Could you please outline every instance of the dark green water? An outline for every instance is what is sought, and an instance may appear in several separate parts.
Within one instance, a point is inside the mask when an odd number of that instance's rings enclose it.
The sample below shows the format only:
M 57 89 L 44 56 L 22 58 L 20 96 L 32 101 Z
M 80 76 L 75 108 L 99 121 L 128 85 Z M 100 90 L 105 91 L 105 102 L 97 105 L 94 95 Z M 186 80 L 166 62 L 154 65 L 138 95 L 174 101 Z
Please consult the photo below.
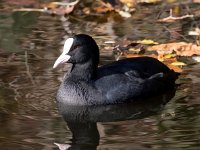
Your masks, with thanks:
M 180 78 L 181 85 L 177 90 L 174 97 L 167 95 L 155 99 L 153 103 L 138 104 L 95 108 L 76 108 L 81 111 L 78 118 L 75 109 L 68 109 L 68 113 L 74 113 L 74 115 L 66 114 L 64 120 L 58 111 L 55 101 L 55 94 L 62 79 L 63 73 L 68 68 L 52 69 L 54 62 L 60 53 L 64 40 L 75 33 L 88 33 L 94 37 L 101 49 L 101 65 L 114 60 L 111 45 L 105 43 L 106 41 L 118 40 L 128 38 L 132 40 L 151 39 L 159 42 L 182 41 L 184 40 L 191 41 L 195 38 L 187 36 L 187 31 L 191 30 L 194 24 L 198 26 L 199 22 L 195 20 L 184 20 L 166 24 L 166 28 L 175 29 L 181 34 L 185 35 L 186 39 L 178 35 L 171 35 L 163 28 L 164 24 L 156 22 L 157 13 L 168 8 L 165 3 L 158 5 L 140 5 L 136 14 L 132 18 L 128 19 L 118 18 L 114 14 L 93 16 L 80 16 L 74 15 L 64 19 L 60 16 L 52 16 L 47 14 L 35 12 L 13 12 L 9 9 L 3 9 L 9 5 L 5 2 L 0 2 L 2 9 L 0 13 L 0 128 L 0 149 L 3 150 L 42 150 L 48 150 L 59 149 L 54 143 L 60 143 L 67 147 L 71 146 L 71 149 L 131 149 L 144 150 L 148 149 L 168 150 L 175 149 L 198 150 L 200 146 L 200 102 L 199 98 L 200 70 L 200 64 L 196 62 L 191 64 L 184 68 L 184 72 Z M 191 10 L 198 10 L 196 5 L 191 5 Z

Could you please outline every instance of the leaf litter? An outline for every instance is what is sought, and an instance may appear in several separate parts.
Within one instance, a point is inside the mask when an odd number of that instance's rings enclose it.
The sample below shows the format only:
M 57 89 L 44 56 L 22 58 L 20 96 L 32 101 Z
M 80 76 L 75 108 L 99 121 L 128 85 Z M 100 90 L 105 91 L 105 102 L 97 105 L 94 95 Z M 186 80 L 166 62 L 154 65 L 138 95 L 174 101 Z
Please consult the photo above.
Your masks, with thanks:
M 161 44 L 152 40 L 151 40 L 143 39 L 145 40 L 132 41 L 128 41 L 126 46 L 117 46 L 113 49 L 114 53 L 120 54 L 120 58 L 121 56 L 129 58 L 134 57 L 149 56 L 157 59 L 163 62 L 168 65 L 171 69 L 173 69 L 178 72 L 183 72 L 182 67 L 186 65 L 186 63 L 179 61 L 177 58 L 181 56 L 193 56 L 200 55 L 200 46 L 197 45 L 192 43 L 180 42 L 169 43 Z
M 196 56 L 200 55 L 199 36 L 199 29 L 197 26 L 194 31 L 189 31 L 187 35 L 193 36 L 197 36 L 196 44 L 187 42 L 173 42 L 161 44 L 157 42 L 150 39 L 146 39 L 135 41 L 129 41 L 129 43 L 125 45 L 118 45 L 114 47 L 113 52 L 125 57 L 137 57 L 145 55 L 156 58 L 165 63 L 171 68 L 179 72 L 182 71 L 181 67 L 187 65 L 183 62 L 179 62 L 177 58 L 181 56 Z M 92 2 L 91 7 L 84 7 L 80 9 L 83 14 L 89 15 L 93 13 L 101 14 L 104 13 L 115 12 L 119 14 L 122 18 L 128 18 L 132 17 L 132 13 L 137 10 L 135 9 L 139 3 L 146 4 L 152 3 L 153 4 L 161 2 L 160 0 L 119 0 L 118 5 L 114 5 L 106 1 L 100 0 Z M 78 7 L 81 2 L 80 0 L 76 0 L 72 2 L 52 2 L 45 4 L 41 6 L 43 8 L 25 8 L 15 9 L 12 11 L 37 11 L 51 14 L 62 15 L 69 14 L 75 11 L 75 8 Z M 194 18 L 194 15 L 190 14 L 179 16 L 173 16 L 171 8 L 170 13 L 168 17 L 156 20 L 159 22 L 166 23 L 170 23 L 189 18 Z

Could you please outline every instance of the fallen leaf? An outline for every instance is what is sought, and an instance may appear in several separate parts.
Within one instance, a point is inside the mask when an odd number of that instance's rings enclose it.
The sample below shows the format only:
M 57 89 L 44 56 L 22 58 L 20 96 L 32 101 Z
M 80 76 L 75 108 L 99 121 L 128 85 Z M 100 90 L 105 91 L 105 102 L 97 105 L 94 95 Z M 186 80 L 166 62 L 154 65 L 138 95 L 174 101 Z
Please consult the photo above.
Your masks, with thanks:
M 167 59 L 172 58 L 176 56 L 176 54 L 167 54 L 163 56 L 165 57 L 163 58 Z
M 161 0 L 138 0 L 138 3 L 156 3 L 161 2 Z
M 195 31 L 189 31 L 188 34 L 189 35 L 195 36 L 199 36 L 200 34 L 200 33 L 199 33 Z
M 96 12 L 97 13 L 104 13 L 109 12 L 114 10 L 113 6 L 109 3 L 101 1 L 102 0 L 98 0 L 94 2 L 94 5 L 97 5 L 93 7 L 92 10 Z
M 102 6 L 93 8 L 94 9 L 96 13 L 104 13 L 114 10 L 112 8 L 106 7 L 100 7 Z
M 176 55 L 181 56 L 185 56 L 200 55 L 200 46 L 198 46 L 192 43 L 180 42 L 176 42 L 178 43 L 172 43 L 162 44 L 158 45 L 150 46 L 146 49 L 149 51 L 154 51 L 154 50 L 161 54 L 169 54 L 175 52 Z
M 125 53 L 124 52 L 124 56 L 127 58 L 128 58 L 141 57 L 142 55 L 135 54 Z
M 194 56 L 192 57 L 196 62 L 200 62 L 200 56 Z
M 200 0 L 193 0 L 193 3 L 200 3 Z
M 171 64 L 171 65 L 178 66 L 185 66 L 186 64 L 182 62 L 177 61 L 172 63 Z
M 179 72 L 179 73 L 183 72 L 183 69 L 177 66 L 169 64 L 166 65 L 169 67 L 169 68 L 174 70 L 175 72 Z
M 189 31 L 188 35 L 189 34 L 190 35 L 194 35 L 199 36 L 200 34 L 200 29 L 199 28 L 195 28 L 195 31 Z
M 173 62 L 176 62 L 177 61 L 176 57 L 172 57 L 168 56 L 171 54 L 158 54 L 158 58 L 157 59 L 163 62 L 167 62 L 165 63 L 169 64 Z M 172 55 L 173 55 L 173 54 L 172 53 Z
M 120 11 L 117 12 L 123 17 L 126 18 L 130 18 L 131 16 L 132 15 L 128 12 L 120 10 Z
M 159 43 L 152 40 L 151 40 L 143 39 L 145 40 L 140 40 L 135 42 L 148 45 L 153 44 L 155 45 L 159 44 Z
M 112 40 L 108 40 L 110 41 L 106 41 L 103 43 L 108 44 L 115 44 L 116 42 Z
M 143 55 L 148 53 L 145 53 L 146 47 L 146 46 L 140 43 L 133 42 L 124 47 L 120 46 L 119 45 L 114 48 L 113 51 L 116 55 L 117 56 L 117 60 L 121 58 L 122 57 L 130 58 L 134 57 L 138 57 L 145 56 Z M 176 57 L 177 55 L 173 53 L 173 50 L 170 51 L 170 54 L 168 50 L 163 50 L 163 49 L 159 51 L 157 55 L 154 53 L 155 54 L 150 54 L 146 55 L 146 56 L 155 58 L 164 63 L 171 69 L 172 69 L 177 72 L 182 72 L 182 71 L 181 67 L 187 64 L 177 61 Z M 161 46 L 159 45 L 155 45 L 154 47 L 157 46 Z M 167 51 L 169 53 L 164 53 Z M 148 42 L 146 43 L 150 43 L 152 42 Z M 152 49 L 153 46 L 151 46 Z M 159 52 L 161 51 L 162 53 Z M 158 49 L 157 50 L 158 52 Z
M 83 7 L 83 12 L 88 15 L 89 14 L 91 13 L 91 9 L 89 7 L 85 7 L 84 9 Z
M 49 2 L 51 3 L 45 4 L 44 3 L 43 7 L 49 9 L 54 9 L 58 7 L 58 5 L 53 2 Z

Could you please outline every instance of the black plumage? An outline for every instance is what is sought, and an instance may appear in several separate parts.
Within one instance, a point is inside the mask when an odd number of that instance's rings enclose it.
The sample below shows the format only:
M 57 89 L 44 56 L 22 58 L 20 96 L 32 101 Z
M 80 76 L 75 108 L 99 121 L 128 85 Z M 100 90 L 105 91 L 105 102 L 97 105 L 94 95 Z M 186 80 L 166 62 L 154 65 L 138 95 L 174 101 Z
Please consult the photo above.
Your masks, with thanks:
M 121 60 L 102 66 L 98 68 L 99 58 L 99 49 L 96 43 L 93 38 L 87 35 L 83 34 L 78 34 L 66 42 L 64 47 L 64 51 L 54 64 L 54 68 L 58 66 L 61 63 L 67 62 L 73 64 L 71 70 L 69 74 L 65 76 L 63 81 L 61 84 L 57 93 L 57 101 L 63 104 L 72 105 L 103 105 L 119 103 L 123 103 L 133 101 L 138 99 L 147 98 L 157 95 L 162 94 L 167 91 L 175 87 L 175 81 L 178 77 L 179 74 L 170 69 L 165 65 L 156 59 L 149 57 L 142 57 L 125 59 Z

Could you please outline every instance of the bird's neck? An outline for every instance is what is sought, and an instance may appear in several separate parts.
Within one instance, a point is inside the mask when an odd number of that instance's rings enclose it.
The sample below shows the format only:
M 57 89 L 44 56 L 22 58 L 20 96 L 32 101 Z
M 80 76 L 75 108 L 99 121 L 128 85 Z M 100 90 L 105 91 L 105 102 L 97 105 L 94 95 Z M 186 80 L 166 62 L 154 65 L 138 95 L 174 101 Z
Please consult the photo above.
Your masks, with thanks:
M 70 75 L 70 77 L 73 77 L 71 78 L 76 77 L 78 79 L 82 80 L 89 81 L 95 78 L 96 76 L 97 68 L 96 64 L 95 66 L 93 62 L 92 64 L 92 61 L 88 61 L 88 62 L 81 64 L 73 64 Z

